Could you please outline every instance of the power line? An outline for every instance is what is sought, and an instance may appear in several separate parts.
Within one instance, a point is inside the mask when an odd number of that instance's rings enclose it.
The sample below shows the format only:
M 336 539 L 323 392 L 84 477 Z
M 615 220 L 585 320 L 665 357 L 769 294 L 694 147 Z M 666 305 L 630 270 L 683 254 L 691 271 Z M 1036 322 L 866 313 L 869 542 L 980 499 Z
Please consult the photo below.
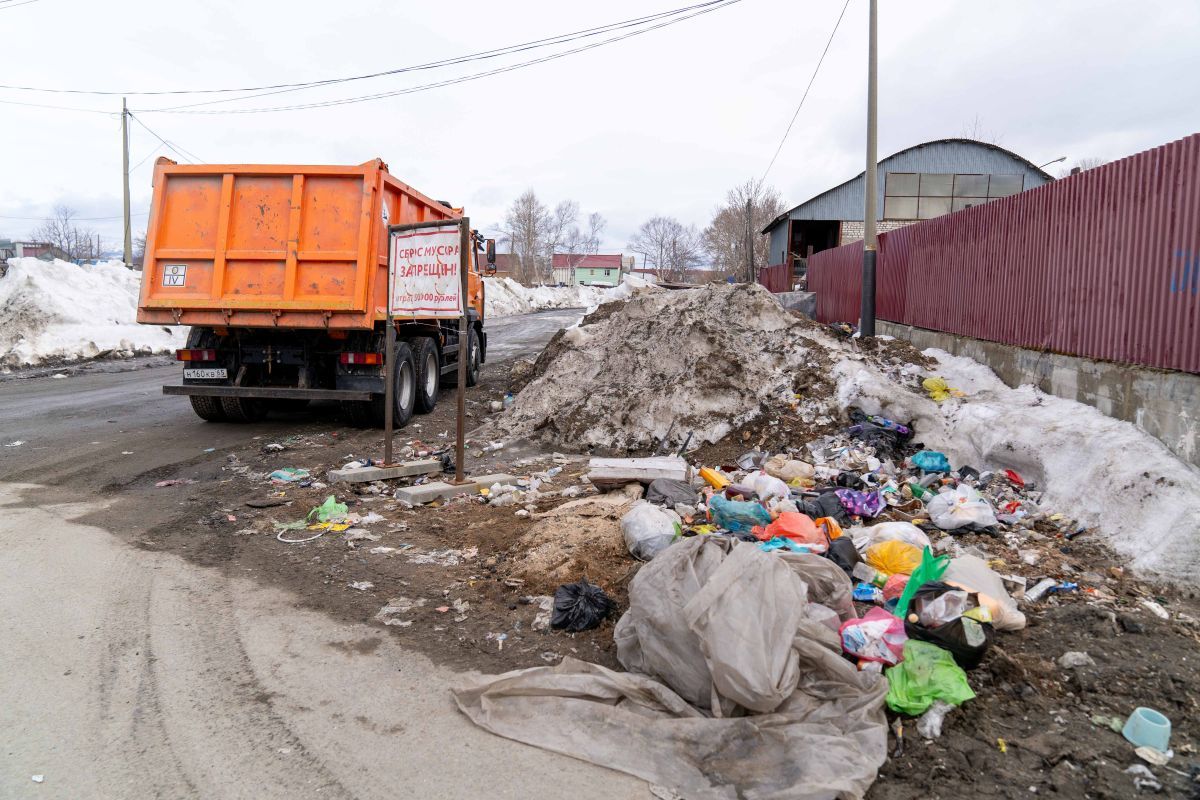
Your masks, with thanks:
M 705 2 L 648 15 L 506 46 L 499 48 L 403 67 L 359 75 L 302 82 L 231 88 L 150 91 L 69 89 L 0 84 L 0 89 L 42 92 L 107 96 L 147 96 L 254 92 L 273 90 L 295 90 L 388 76 L 498 57 L 535 48 L 559 44 L 686 13 L 698 9 L 722 4 L 726 0 L 705 0 Z
M 140 160 L 129 170 L 131 173 L 138 168 L 163 147 L 164 145 L 160 143 L 143 158 Z
M 13 5 L 0 5 L 0 11 L 7 10 L 21 6 L 30 4 L 35 2 L 39 2 L 41 0 L 24 0 L 24 2 L 18 2 Z
M 211 101 L 183 106 L 153 109 L 140 109 L 139 113 L 236 114 L 262 113 L 320 108 L 350 104 L 414 93 L 471 81 L 524 68 L 607 45 L 681 22 L 737 3 L 743 0 L 718 0 L 705 4 L 700 10 L 685 16 L 678 16 L 656 24 L 614 37 L 546 56 L 473 74 L 408 88 L 352 97 L 285 106 L 236 109 L 195 110 L 197 106 L 209 105 L 217 101 Z
M 127 112 L 129 116 L 161 142 L 182 157 L 190 161 L 203 163 L 203 159 L 196 156 L 180 146 L 176 145 L 162 137 L 151 129 L 132 112 Z
M 777 159 L 787 138 L 810 91 L 848 7 L 850 0 L 846 0 L 822 52 L 794 114 L 790 121 L 770 162 L 760 179 L 760 183 L 764 182 Z
M 72 221 L 105 221 L 123 219 L 123 215 L 116 215 L 114 216 L 92 217 L 71 217 Z M 50 219 L 54 216 L 50 215 L 36 217 L 14 216 L 0 215 L 0 219 L 4 219 L 34 221 L 42 221 Z M 145 211 L 133 212 L 130 216 L 140 216 L 147 215 L 150 211 Z

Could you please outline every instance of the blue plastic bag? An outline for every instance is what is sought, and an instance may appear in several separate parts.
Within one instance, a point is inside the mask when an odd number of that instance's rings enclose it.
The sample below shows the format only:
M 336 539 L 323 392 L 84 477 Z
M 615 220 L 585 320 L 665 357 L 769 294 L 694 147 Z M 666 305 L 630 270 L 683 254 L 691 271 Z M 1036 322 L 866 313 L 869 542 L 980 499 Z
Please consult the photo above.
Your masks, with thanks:
M 950 464 L 945 454 L 937 451 L 931 451 L 925 450 L 917 453 L 910 458 L 914 465 L 926 472 L 950 472 Z
M 708 508 L 711 514 L 713 522 L 719 527 L 735 533 L 742 532 L 749 532 L 753 526 L 770 524 L 771 520 L 769 512 L 757 502 L 736 501 L 727 499 L 719 494 L 714 494 L 708 502 Z

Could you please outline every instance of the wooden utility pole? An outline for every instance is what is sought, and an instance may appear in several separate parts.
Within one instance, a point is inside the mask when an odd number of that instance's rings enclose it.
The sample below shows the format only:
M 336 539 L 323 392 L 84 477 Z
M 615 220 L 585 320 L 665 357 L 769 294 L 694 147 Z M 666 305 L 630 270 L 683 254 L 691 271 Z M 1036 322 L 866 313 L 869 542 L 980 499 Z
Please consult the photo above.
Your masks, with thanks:
M 133 262 L 132 249 L 130 198 L 129 169 L 128 116 L 126 99 L 122 98 L 122 138 L 123 188 L 124 249 L 124 262 L 127 267 L 131 267 Z

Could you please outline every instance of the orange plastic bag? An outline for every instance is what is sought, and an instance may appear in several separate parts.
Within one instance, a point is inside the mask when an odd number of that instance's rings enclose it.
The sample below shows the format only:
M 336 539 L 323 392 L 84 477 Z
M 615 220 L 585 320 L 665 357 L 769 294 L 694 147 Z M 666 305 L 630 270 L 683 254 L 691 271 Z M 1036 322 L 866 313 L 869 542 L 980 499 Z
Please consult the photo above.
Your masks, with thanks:
M 910 575 L 920 565 L 922 549 L 906 542 L 893 540 L 879 542 L 868 547 L 864 554 L 866 562 L 876 569 L 889 575 L 900 574 Z
M 802 513 L 786 511 L 779 514 L 776 519 L 766 526 L 764 533 L 766 540 L 776 537 L 787 538 L 801 544 L 812 545 L 827 545 L 824 534 L 819 531 L 811 518 Z
M 831 541 L 839 538 L 844 534 L 838 522 L 834 519 L 830 517 L 823 517 L 815 519 L 814 523 L 819 529 L 823 528 L 828 537 Z

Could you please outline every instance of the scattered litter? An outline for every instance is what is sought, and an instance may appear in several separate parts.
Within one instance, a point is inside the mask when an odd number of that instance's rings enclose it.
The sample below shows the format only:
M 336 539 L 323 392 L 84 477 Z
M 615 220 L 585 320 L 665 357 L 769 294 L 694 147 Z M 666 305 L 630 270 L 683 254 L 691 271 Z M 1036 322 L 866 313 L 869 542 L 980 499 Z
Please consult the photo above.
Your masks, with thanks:
M 308 470 L 300 468 L 292 468 L 288 467 L 275 470 L 268 476 L 273 484 L 284 484 L 303 481 L 310 478 L 310 474 Z
M 345 518 L 348 512 L 348 507 L 344 504 L 337 502 L 335 496 L 330 495 L 321 505 L 313 508 L 307 516 L 307 520 L 311 522 L 315 518 L 322 523 L 339 521 Z
M 1163 620 L 1170 620 L 1170 615 L 1162 605 L 1152 600 L 1141 600 L 1141 605 L 1148 610 L 1155 616 Z
M 389 600 L 375 616 L 376 620 L 390 626 L 405 627 L 411 626 L 414 621 L 410 619 L 406 620 L 400 619 L 400 615 L 408 615 L 413 609 L 425 606 L 427 601 L 423 598 L 414 600 L 407 597 L 398 597 Z
M 11 442 L 4 445 L 6 447 L 19 447 L 26 443 L 22 440 L 16 440 Z
M 554 596 L 553 615 L 550 622 L 552 628 L 565 630 L 569 632 L 577 632 L 597 627 L 615 608 L 615 604 L 611 599 L 600 587 L 590 584 L 585 578 L 576 583 L 561 585 L 556 591 Z
M 155 483 L 155 488 L 161 488 L 179 485 L 188 485 L 195 484 L 197 481 L 193 479 L 171 479 L 167 480 L 159 481 Z
M 361 591 L 369 590 L 374 587 L 374 583 L 367 581 L 356 581 L 348 584 L 349 588 Z
M 44 782 L 44 775 L 39 774 L 31 776 L 31 780 L 36 783 L 40 783 Z M 54 376 L 57 377 L 66 377 L 64 376 Z
M 1132 776 L 1136 791 L 1149 791 L 1155 793 L 1161 792 L 1163 788 L 1162 783 L 1157 779 L 1149 768 L 1141 764 L 1135 764 L 1125 769 L 1124 772 Z
M 411 554 L 407 559 L 408 563 L 444 566 L 456 566 L 462 562 L 476 557 L 478 553 L 478 547 L 471 547 L 462 549 L 445 549 Z

